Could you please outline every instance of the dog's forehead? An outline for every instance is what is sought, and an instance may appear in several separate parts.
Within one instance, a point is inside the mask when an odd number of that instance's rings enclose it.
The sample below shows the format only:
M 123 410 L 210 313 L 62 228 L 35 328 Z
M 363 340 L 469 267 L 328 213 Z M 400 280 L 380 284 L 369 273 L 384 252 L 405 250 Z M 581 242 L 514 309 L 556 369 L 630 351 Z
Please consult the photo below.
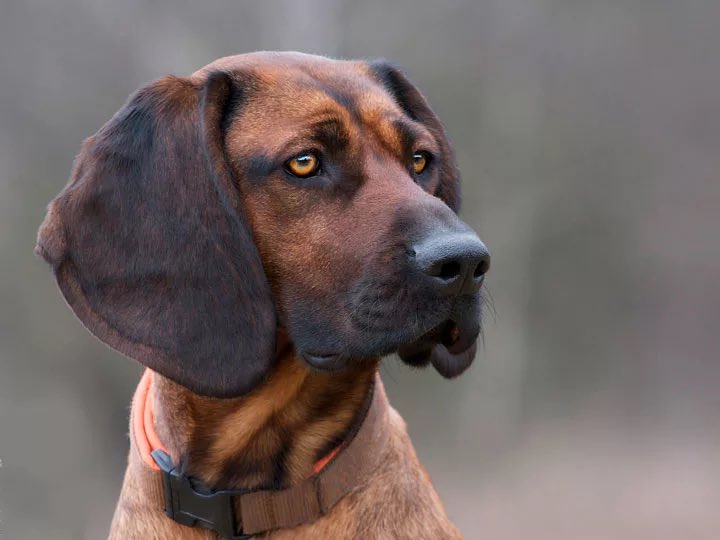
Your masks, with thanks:
M 201 81 L 213 71 L 221 70 L 235 74 L 240 79 L 251 78 L 252 88 L 249 98 L 238 112 L 229 138 L 235 151 L 242 152 L 259 145 L 260 141 L 268 152 L 276 151 L 304 128 L 331 118 L 340 121 L 352 138 L 362 129 L 400 151 L 401 140 L 396 129 L 399 121 L 415 124 L 415 134 L 424 134 L 429 146 L 433 147 L 432 139 L 423 126 L 412 121 L 364 61 L 345 61 L 298 53 L 261 52 L 222 58 L 206 66 L 192 76 Z
M 241 76 L 250 74 L 257 83 L 255 90 L 260 94 L 260 99 L 276 102 L 279 108 L 287 108 L 286 114 L 301 110 L 308 112 L 324 109 L 332 102 L 354 113 L 357 118 L 374 116 L 377 112 L 402 114 L 394 100 L 380 82 L 374 78 L 370 67 L 366 62 L 339 60 L 297 52 L 274 52 L 262 51 L 221 58 L 203 67 L 192 75 L 193 79 L 201 81 L 214 71 L 220 70 Z

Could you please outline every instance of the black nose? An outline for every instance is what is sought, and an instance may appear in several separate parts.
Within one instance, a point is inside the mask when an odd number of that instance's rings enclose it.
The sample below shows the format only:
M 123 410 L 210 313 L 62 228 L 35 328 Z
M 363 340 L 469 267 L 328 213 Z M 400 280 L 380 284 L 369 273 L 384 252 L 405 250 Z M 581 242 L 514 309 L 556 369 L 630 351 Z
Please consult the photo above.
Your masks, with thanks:
M 410 249 L 410 255 L 414 254 L 413 262 L 424 274 L 430 278 L 433 285 L 437 290 L 448 295 L 459 294 L 472 294 L 478 291 L 490 265 L 490 256 L 486 247 L 475 234 L 468 232 L 434 235 L 419 242 Z

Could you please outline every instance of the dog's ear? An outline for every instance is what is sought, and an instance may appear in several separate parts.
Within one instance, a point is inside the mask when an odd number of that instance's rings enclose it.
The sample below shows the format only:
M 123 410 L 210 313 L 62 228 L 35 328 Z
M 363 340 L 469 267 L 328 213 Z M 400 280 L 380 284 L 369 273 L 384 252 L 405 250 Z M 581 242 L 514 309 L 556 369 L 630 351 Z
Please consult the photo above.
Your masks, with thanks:
M 457 166 L 454 151 L 450 143 L 443 125 L 431 109 L 425 98 L 420 92 L 409 80 L 400 68 L 385 60 L 376 60 L 369 63 L 370 70 L 373 75 L 386 89 L 409 117 L 425 125 L 439 144 L 441 153 L 438 157 L 441 179 L 436 195 L 442 200 L 456 213 L 460 211 L 461 196 L 460 173 Z
M 36 250 L 51 266 L 65 299 L 86 327 L 106 344 L 199 394 L 216 397 L 235 397 L 248 392 L 258 385 L 271 369 L 275 350 L 276 317 L 268 283 L 243 210 L 243 204 L 225 156 L 222 130 L 234 107 L 241 107 L 247 87 L 239 76 L 216 71 L 201 79 L 165 77 L 138 91 L 111 120 L 83 144 L 68 185 L 49 205 L 47 216 L 40 229 Z

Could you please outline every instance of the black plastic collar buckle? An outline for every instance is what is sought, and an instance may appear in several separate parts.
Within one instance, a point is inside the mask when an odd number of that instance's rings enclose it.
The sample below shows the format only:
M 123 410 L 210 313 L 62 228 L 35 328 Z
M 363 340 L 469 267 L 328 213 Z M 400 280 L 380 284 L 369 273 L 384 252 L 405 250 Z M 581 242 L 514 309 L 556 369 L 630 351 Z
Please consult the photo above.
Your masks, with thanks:
M 173 465 L 170 456 L 162 450 L 154 450 L 151 454 L 154 460 L 160 468 L 163 475 L 165 506 L 165 511 L 168 517 L 183 525 L 213 530 L 228 540 L 250 540 L 253 535 L 235 534 L 235 515 L 232 497 L 244 493 L 239 490 L 217 491 L 198 491 L 189 478 L 179 473 Z

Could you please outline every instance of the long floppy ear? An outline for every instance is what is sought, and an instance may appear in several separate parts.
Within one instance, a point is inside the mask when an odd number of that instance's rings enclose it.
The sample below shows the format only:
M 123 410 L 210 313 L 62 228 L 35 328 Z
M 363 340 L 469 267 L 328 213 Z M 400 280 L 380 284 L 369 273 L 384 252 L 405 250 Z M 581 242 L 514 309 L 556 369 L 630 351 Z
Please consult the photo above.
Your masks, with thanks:
M 214 72 L 201 81 L 167 76 L 138 91 L 110 121 L 84 143 L 68 185 L 51 203 L 39 232 L 36 250 L 51 265 L 64 298 L 85 326 L 106 344 L 199 394 L 215 397 L 235 397 L 248 392 L 258 385 L 271 369 L 275 350 L 276 319 L 268 282 L 244 215 L 243 204 L 223 152 L 223 122 L 233 107 L 242 106 L 243 84 L 228 73 Z
M 461 197 L 460 174 L 457 166 L 454 151 L 450 143 L 443 125 L 431 109 L 425 98 L 420 92 L 409 80 L 401 69 L 384 60 L 376 60 L 369 63 L 370 71 L 383 85 L 409 117 L 425 125 L 434 137 L 440 146 L 441 154 L 438 158 L 441 174 L 441 182 L 436 195 L 442 200 L 456 213 L 460 211 Z

